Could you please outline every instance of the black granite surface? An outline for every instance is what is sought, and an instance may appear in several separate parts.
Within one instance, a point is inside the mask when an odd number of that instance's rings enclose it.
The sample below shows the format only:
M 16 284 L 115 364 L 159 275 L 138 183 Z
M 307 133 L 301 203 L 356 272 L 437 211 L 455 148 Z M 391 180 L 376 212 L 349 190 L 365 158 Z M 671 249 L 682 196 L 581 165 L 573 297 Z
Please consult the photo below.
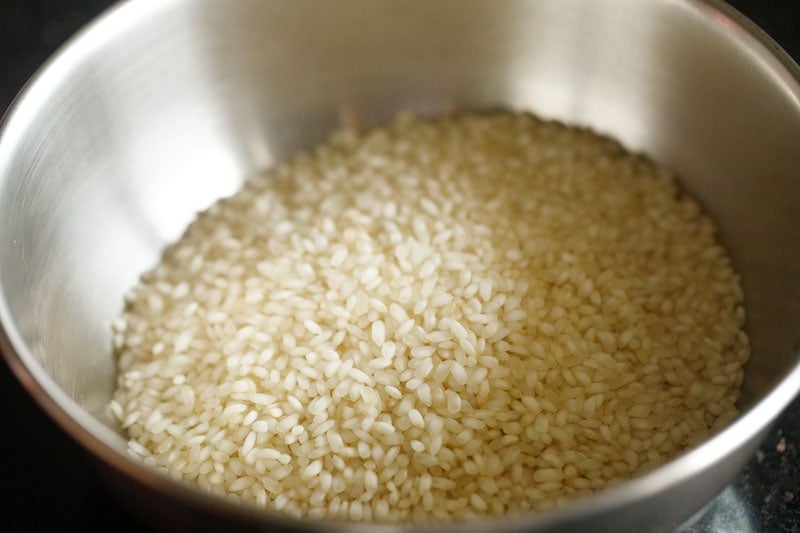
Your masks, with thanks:
M 0 433 L 0 530 L 13 531 L 111 530 L 120 532 L 145 530 L 143 524 L 109 496 L 92 474 L 83 451 L 41 412 L 14 378 L 4 362 L 0 364 L 0 403 L 3 407 Z M 764 444 L 739 477 L 711 505 L 705 515 L 684 529 L 688 531 L 731 532 L 759 532 L 800 531 L 800 470 L 797 447 L 800 440 L 800 400 L 796 400 L 779 419 Z M 111 3 L 107 0 L 0 0 L 0 113 L 4 110 L 29 76 L 63 41 Z M 730 2 L 764 29 L 795 58 L 800 58 L 800 0 L 736 0 Z

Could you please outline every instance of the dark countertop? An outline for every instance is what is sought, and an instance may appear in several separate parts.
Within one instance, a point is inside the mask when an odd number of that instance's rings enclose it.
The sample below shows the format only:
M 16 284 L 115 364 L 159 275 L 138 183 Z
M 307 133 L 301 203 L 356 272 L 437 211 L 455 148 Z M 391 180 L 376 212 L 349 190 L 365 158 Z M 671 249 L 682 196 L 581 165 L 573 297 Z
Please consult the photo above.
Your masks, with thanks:
M 0 443 L 0 514 L 4 531 L 40 531 L 100 529 L 120 531 L 143 531 L 144 526 L 117 503 L 92 475 L 88 461 L 82 449 L 68 437 L 34 404 L 3 362 L 0 366 L 0 401 L 5 407 L 4 438 Z M 758 531 L 800 531 L 800 469 L 797 446 L 800 439 L 800 402 L 798 398 L 780 417 L 764 444 L 734 483 L 711 505 L 708 512 L 686 530 L 735 532 Z M 32 73 L 65 39 L 112 2 L 105 0 L 0 0 L 0 114 Z M 736 0 L 730 2 L 757 23 L 794 57 L 800 59 L 800 0 Z

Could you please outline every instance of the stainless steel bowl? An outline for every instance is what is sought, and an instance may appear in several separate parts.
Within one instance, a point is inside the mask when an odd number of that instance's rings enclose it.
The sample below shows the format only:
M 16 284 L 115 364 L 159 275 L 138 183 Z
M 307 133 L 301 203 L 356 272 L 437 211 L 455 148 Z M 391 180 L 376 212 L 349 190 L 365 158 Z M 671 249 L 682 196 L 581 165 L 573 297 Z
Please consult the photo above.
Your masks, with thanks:
M 473 530 L 644 530 L 670 528 L 690 516 L 729 482 L 754 451 L 770 423 L 799 390 L 800 286 L 800 70 L 766 35 L 726 5 L 712 0 L 438 0 L 349 0 L 340 2 L 235 0 L 143 0 L 120 4 L 80 33 L 38 73 L 14 104 L 0 132 L 0 343 L 12 368 L 40 405 L 93 455 L 133 507 L 160 509 L 160 524 L 235 524 L 259 529 L 277 525 L 333 530 L 339 525 L 297 521 L 244 509 L 175 483 L 132 460 L 106 408 L 115 381 L 108 323 L 120 311 L 123 293 L 199 211 L 219 197 L 232 193 L 247 175 L 317 141 L 339 124 L 372 125 L 408 107 L 427 114 L 455 108 L 520 108 L 608 133 L 680 172 L 689 188 L 716 218 L 744 282 L 753 350 L 741 401 L 743 416 L 717 437 L 646 476 L 552 512 L 460 527 Z

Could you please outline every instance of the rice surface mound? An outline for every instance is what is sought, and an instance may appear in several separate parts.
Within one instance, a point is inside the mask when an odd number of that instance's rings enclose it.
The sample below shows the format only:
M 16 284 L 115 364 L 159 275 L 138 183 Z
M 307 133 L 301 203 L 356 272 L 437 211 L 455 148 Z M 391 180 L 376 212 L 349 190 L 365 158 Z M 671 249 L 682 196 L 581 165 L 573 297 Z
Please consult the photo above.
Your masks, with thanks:
M 126 310 L 114 324 L 119 375 L 111 408 L 130 438 L 130 449 L 149 464 L 231 499 L 302 516 L 363 521 L 443 522 L 547 508 L 653 468 L 732 420 L 749 352 L 739 281 L 723 248 L 715 242 L 715 227 L 666 171 L 595 134 L 522 114 L 494 113 L 425 120 L 404 114 L 389 125 L 363 134 L 343 130 L 309 154 L 301 154 L 246 183 L 240 192 L 204 211 L 128 296 Z

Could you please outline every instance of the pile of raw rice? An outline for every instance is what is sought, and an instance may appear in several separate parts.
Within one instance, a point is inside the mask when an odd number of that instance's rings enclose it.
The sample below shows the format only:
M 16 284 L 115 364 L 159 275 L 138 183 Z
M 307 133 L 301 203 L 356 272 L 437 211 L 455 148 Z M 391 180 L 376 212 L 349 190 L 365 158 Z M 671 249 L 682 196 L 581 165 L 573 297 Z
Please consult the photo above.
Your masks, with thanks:
M 704 438 L 737 415 L 735 407 L 749 351 L 739 281 L 724 250 L 715 241 L 713 224 L 665 171 L 595 134 L 520 114 L 500 113 L 427 120 L 406 116 L 364 135 L 342 130 L 310 154 L 301 154 L 246 184 L 242 191 L 205 211 L 128 296 L 126 311 L 114 324 L 120 379 L 111 408 L 130 437 L 130 448 L 146 462 L 228 498 L 303 516 L 369 521 L 447 521 L 545 508 L 648 470 Z

